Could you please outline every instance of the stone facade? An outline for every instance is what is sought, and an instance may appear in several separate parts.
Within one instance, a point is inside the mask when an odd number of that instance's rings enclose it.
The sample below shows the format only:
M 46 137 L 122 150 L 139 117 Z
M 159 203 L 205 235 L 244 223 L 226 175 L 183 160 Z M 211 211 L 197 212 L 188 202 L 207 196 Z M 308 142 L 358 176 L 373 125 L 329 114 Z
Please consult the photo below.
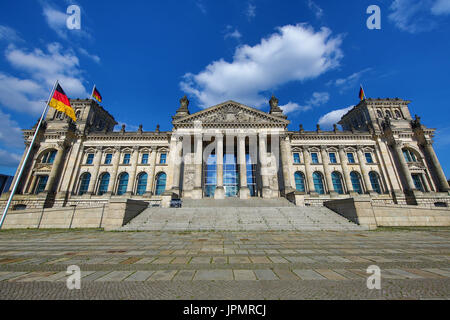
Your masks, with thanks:
M 449 185 L 432 146 L 434 130 L 423 125 L 419 117 L 412 118 L 408 108 L 409 101 L 398 99 L 369 99 L 362 101 L 345 115 L 339 123 L 344 130 L 339 130 L 335 124 L 333 131 L 324 131 L 318 126 L 316 131 L 305 131 L 301 124 L 298 131 L 288 131 L 289 122 L 278 105 L 278 100 L 274 97 L 269 101 L 270 111 L 264 112 L 233 101 L 228 101 L 193 114 L 189 113 L 189 100 L 184 96 L 180 101 L 180 107 L 172 118 L 173 129 L 169 132 L 143 130 L 142 126 L 135 132 L 127 132 L 125 126 L 118 132 L 112 131 L 117 122 L 107 111 L 93 100 L 70 100 L 79 120 L 75 123 L 56 110 L 49 111 L 27 164 L 12 204 L 12 209 L 54 208 L 75 206 L 82 207 L 98 207 L 109 202 L 116 197 L 147 201 L 154 205 L 169 206 L 172 199 L 190 199 L 235 197 L 246 199 L 251 197 L 274 198 L 284 197 L 300 206 L 322 206 L 325 201 L 368 196 L 373 204 L 384 205 L 400 204 L 433 207 L 450 206 Z M 25 142 L 28 149 L 34 129 L 24 130 Z M 4 206 L 9 193 L 1 197 L 0 206 Z

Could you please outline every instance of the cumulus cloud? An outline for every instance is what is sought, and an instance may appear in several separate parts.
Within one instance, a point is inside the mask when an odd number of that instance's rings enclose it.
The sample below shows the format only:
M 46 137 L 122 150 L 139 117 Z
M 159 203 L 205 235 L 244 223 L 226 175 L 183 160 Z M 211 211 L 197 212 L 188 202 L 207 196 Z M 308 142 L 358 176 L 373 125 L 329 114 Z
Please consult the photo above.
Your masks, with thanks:
M 341 119 L 343 115 L 344 115 L 354 107 L 355 106 L 351 106 L 346 108 L 335 110 L 334 110 L 326 114 L 319 118 L 318 124 L 325 128 L 329 128 L 338 123 Z
M 308 6 L 313 12 L 315 14 L 316 18 L 320 19 L 323 15 L 323 9 L 317 5 L 314 1 L 310 0 L 308 0 L 307 5 L 308 3 Z
M 430 31 L 437 27 L 439 22 L 436 18 L 436 16 L 450 14 L 450 0 L 423 0 L 419 1 L 413 0 L 394 0 L 390 7 L 391 13 L 389 14 L 389 18 L 399 29 L 413 34 L 416 33 Z
M 264 39 L 259 43 L 253 46 L 245 45 L 236 48 L 232 62 L 228 62 L 223 59 L 213 62 L 198 74 L 186 73 L 180 83 L 181 90 L 196 97 L 201 107 L 207 107 L 231 99 L 258 107 L 265 103 L 266 97 L 262 95 L 264 92 L 292 81 L 303 81 L 315 78 L 328 71 L 337 67 L 343 55 L 341 49 L 342 40 L 340 36 L 332 37 L 330 30 L 326 28 L 316 31 L 304 24 L 288 25 L 278 28 L 277 32 Z
M 352 89 L 359 88 L 361 79 L 364 74 L 372 70 L 371 68 L 367 68 L 357 72 L 356 72 L 344 78 L 340 78 L 333 81 L 328 82 L 327 85 L 335 85 L 335 86 L 340 88 L 340 93 L 342 93 L 350 89 Z
M 99 56 L 94 54 L 90 54 L 88 51 L 83 48 L 79 47 L 78 50 L 82 55 L 92 60 L 97 63 L 100 63 L 101 60 Z
M 13 168 L 17 167 L 19 164 L 21 159 L 21 155 L 17 154 L 4 150 L 0 149 L 0 166 L 6 167 Z
M 5 113 L 0 110 L 0 142 L 5 146 L 15 148 L 24 148 L 24 142 L 22 132 L 17 123 L 11 119 L 10 115 Z
M 238 29 L 231 27 L 233 26 L 228 25 L 225 30 L 225 34 L 224 37 L 225 39 L 230 38 L 232 38 L 238 40 L 242 37 L 241 33 L 238 30 Z
M 22 42 L 23 40 L 15 30 L 7 26 L 1 25 L 0 26 L 0 40 L 4 40 L 8 42 Z
M 314 92 L 309 100 L 307 100 L 305 105 L 300 105 L 297 103 L 289 101 L 286 105 L 280 106 L 280 107 L 283 111 L 285 114 L 311 110 L 314 107 L 320 106 L 328 102 L 329 100 L 329 94 L 326 92 Z

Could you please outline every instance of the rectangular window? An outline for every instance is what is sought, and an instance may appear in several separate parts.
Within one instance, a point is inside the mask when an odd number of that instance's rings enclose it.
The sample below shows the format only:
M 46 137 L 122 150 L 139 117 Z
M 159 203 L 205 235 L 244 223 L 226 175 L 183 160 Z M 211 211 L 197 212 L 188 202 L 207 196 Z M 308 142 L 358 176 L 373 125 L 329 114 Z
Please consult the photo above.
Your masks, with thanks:
M 48 178 L 48 176 L 39 176 L 38 182 L 36 188 L 35 194 L 38 194 L 44 192 L 45 188 L 47 184 Z
M 294 159 L 294 163 L 297 164 L 299 164 L 301 162 L 300 159 L 300 154 L 298 153 L 294 153 L 293 155 Z
M 142 154 L 142 159 L 141 163 L 144 164 L 148 164 L 148 160 L 149 154 Z
M 370 153 L 365 153 L 366 162 L 369 164 L 372 164 L 373 162 L 372 154 Z
M 316 153 L 311 153 L 311 159 L 313 164 L 317 164 L 319 163 L 318 154 Z
M 355 159 L 353 153 L 347 153 L 348 163 L 354 164 L 355 163 Z
M 337 163 L 336 154 L 334 153 L 329 153 L 330 163 L 334 163 L 333 164 Z
M 90 165 L 93 164 L 94 156 L 94 154 L 88 154 L 87 157 L 86 164 Z
M 130 162 L 131 154 L 124 154 L 124 157 L 123 164 L 130 164 Z
M 111 164 L 112 160 L 112 156 L 114 155 L 110 154 L 106 154 L 105 159 L 105 164 Z
M 160 164 L 166 164 L 167 153 L 166 155 L 166 153 L 162 153 L 160 156 Z
M 424 186 L 423 184 L 421 175 L 417 174 L 412 174 L 413 181 L 416 189 L 418 189 L 420 191 L 425 192 Z

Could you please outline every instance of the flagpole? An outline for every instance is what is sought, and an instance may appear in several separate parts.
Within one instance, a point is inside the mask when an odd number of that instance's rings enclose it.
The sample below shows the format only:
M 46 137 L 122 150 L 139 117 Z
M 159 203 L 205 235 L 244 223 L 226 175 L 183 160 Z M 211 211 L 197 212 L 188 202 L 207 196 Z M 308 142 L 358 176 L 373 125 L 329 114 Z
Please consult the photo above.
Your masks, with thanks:
M 45 107 L 43 111 L 40 119 L 37 125 L 34 135 L 26 153 L 26 155 L 23 161 L 17 176 L 12 190 L 0 221 L 0 230 L 2 227 L 14 195 L 19 184 L 25 167 L 29 157 L 34 145 L 38 132 L 48 110 L 50 101 L 52 99 L 55 90 L 58 84 L 58 80 L 56 80 L 50 95 L 48 99 Z
M 91 95 L 90 99 L 93 100 L 93 96 L 96 86 L 95 84 L 94 84 Z

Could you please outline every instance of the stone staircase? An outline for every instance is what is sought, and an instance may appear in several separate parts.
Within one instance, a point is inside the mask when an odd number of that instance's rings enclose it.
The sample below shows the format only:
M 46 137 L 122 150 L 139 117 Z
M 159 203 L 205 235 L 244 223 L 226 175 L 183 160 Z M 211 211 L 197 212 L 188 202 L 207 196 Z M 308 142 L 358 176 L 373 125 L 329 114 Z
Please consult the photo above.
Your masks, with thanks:
M 231 199 L 220 200 L 208 199 L 200 200 L 183 200 L 183 208 L 148 208 L 126 225 L 118 230 L 125 231 L 322 231 L 349 231 L 353 230 L 358 231 L 367 229 L 351 222 L 326 207 L 296 207 L 285 199 L 253 199 L 249 200 Z

